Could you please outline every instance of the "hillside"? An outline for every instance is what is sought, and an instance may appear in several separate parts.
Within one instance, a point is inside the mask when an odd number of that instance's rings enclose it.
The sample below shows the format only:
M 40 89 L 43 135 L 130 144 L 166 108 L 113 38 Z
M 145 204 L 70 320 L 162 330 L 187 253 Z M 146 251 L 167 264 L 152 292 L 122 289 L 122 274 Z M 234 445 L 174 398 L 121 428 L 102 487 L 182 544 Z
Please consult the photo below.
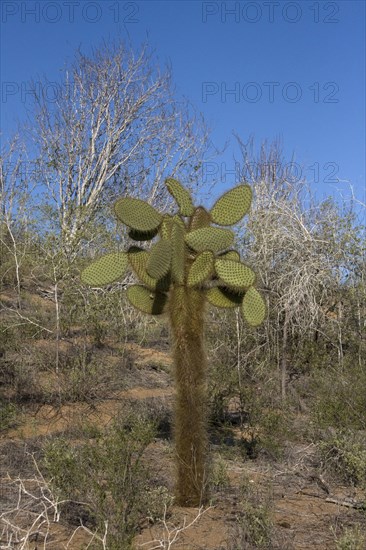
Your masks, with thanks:
M 0 507 L 1 543 L 3 548 L 52 549 L 123 548 L 122 538 L 112 546 L 103 546 L 102 524 L 112 535 L 121 516 L 117 498 L 126 499 L 124 510 L 126 540 L 132 536 L 135 548 L 159 548 L 221 550 L 260 548 L 297 549 L 362 549 L 366 536 L 365 493 L 365 465 L 366 447 L 356 443 L 356 436 L 365 444 L 365 430 L 349 430 L 341 437 L 336 425 L 321 429 L 313 421 L 314 388 L 306 395 L 303 389 L 310 379 L 297 380 L 293 396 L 285 404 L 255 412 L 254 402 L 259 400 L 264 408 L 269 406 L 265 379 L 260 386 L 247 380 L 248 409 L 243 411 L 235 391 L 225 396 L 222 411 L 215 411 L 214 393 L 211 388 L 210 445 L 213 466 L 209 477 L 211 501 L 200 510 L 174 506 L 174 451 L 172 439 L 174 388 L 168 335 L 164 322 L 159 325 L 147 325 L 120 342 L 106 335 L 98 345 L 76 325 L 58 344 L 59 367 L 54 369 L 55 342 L 38 334 L 16 342 L 15 349 L 7 344 L 0 360 L 1 387 L 1 476 Z M 37 303 L 38 311 L 46 312 L 53 302 L 29 288 L 24 301 L 23 314 Z M 3 289 L 0 300 L 10 308 L 16 305 L 16 293 Z M 344 448 L 345 436 L 354 440 L 354 447 Z M 130 479 L 120 480 L 123 468 L 128 468 Z

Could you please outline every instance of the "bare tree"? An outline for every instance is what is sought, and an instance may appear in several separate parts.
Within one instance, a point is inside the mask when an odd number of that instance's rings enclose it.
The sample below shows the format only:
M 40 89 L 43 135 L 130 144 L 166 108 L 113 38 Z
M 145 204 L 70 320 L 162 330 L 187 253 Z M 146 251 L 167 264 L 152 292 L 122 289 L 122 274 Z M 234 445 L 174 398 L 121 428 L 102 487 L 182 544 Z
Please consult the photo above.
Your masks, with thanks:
M 38 285 L 47 278 L 52 281 L 52 287 L 42 288 L 42 293 L 51 291 L 55 305 L 56 335 L 60 335 L 60 321 L 64 307 L 62 291 L 73 286 L 78 275 L 75 259 L 84 247 L 90 252 L 118 245 L 119 234 L 114 221 L 108 218 L 113 200 L 125 193 L 145 199 L 164 210 L 171 199 L 162 184 L 167 176 L 179 176 L 189 183 L 192 191 L 198 187 L 199 170 L 208 148 L 208 132 L 201 117 L 197 115 L 187 101 L 177 99 L 172 84 L 170 70 L 161 71 L 148 47 L 144 47 L 137 53 L 121 44 L 100 47 L 89 55 L 78 52 L 73 63 L 64 69 L 59 83 L 44 81 L 34 83 L 34 109 L 30 110 L 28 153 L 31 157 L 28 166 L 37 187 L 31 198 L 36 209 L 35 219 L 38 239 L 37 258 L 33 257 L 32 282 Z M 3 249 L 10 255 L 19 244 L 14 239 L 14 223 L 4 235 Z M 20 296 L 20 248 L 16 252 L 17 287 Z M 15 209 L 10 206 L 6 210 L 8 218 Z M 19 194 L 13 193 L 12 200 L 19 199 Z M 41 322 L 31 319 L 38 327 Z M 29 211 L 29 201 L 25 210 Z
M 319 319 L 324 313 L 324 305 L 329 302 L 328 294 L 334 279 L 334 243 L 330 243 L 328 237 L 318 228 L 324 219 L 324 210 L 314 202 L 310 189 L 303 178 L 294 176 L 291 170 L 291 164 L 284 161 L 279 142 L 263 144 L 257 158 L 253 151 L 253 141 L 246 144 L 238 138 L 242 156 L 244 178 L 252 183 L 255 196 L 254 206 L 249 224 L 249 231 L 253 236 L 254 242 L 249 248 L 250 252 L 242 251 L 247 256 L 252 255 L 250 261 L 256 266 L 262 280 L 262 284 L 272 305 L 269 309 L 277 313 L 268 319 L 266 328 L 268 342 L 277 342 L 277 358 L 281 382 L 281 394 L 285 399 L 288 377 L 288 359 L 289 337 L 295 333 L 305 335 L 317 328 Z
M 50 85 L 45 79 L 41 86 L 34 85 L 35 111 L 32 121 L 32 138 L 38 152 L 37 164 L 41 181 L 46 190 L 46 196 L 56 209 L 63 250 L 71 258 L 75 252 L 75 248 L 85 232 L 88 223 L 100 208 L 101 204 L 125 193 L 141 196 L 153 203 L 164 201 L 166 196 L 160 183 L 165 176 L 185 172 L 190 174 L 188 180 L 193 181 L 206 144 L 207 134 L 203 124 L 191 113 L 188 104 L 178 103 L 173 94 L 170 71 L 160 72 L 146 46 L 137 54 L 120 44 L 116 46 L 104 46 L 87 56 L 79 52 L 72 66 L 64 70 L 61 82 L 56 86 L 53 101 L 49 101 Z

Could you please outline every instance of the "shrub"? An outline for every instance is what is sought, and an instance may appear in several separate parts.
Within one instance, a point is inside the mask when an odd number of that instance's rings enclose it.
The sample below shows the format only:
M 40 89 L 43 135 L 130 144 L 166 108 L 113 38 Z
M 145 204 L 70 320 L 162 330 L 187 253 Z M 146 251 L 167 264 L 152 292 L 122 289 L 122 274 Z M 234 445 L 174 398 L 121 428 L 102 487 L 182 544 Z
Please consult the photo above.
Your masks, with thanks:
M 238 388 L 238 382 L 237 371 L 223 362 L 217 361 L 210 369 L 210 374 L 208 384 L 208 398 L 210 409 L 210 420 L 215 425 L 219 424 L 225 421 L 229 400 L 237 394 Z
M 65 388 L 63 393 L 65 400 L 77 402 L 87 401 L 100 396 L 105 388 L 105 376 L 106 366 L 101 363 L 100 359 L 89 358 L 82 350 L 81 353 L 77 354 L 70 358 L 68 368 L 66 372 Z
M 329 426 L 356 429 L 366 429 L 365 413 L 366 407 L 366 394 L 365 390 L 366 382 L 366 370 L 357 364 L 348 365 L 344 370 L 338 369 L 333 369 L 328 372 L 323 370 L 315 374 L 313 380 L 316 396 L 315 400 L 313 417 L 316 425 L 321 428 L 325 428 Z
M 340 537 L 341 538 L 336 538 L 336 550 L 364 550 L 366 543 L 366 538 L 365 533 L 361 533 L 361 528 L 357 525 L 354 527 L 346 528 Z
M 212 464 L 210 470 L 209 482 L 212 490 L 212 492 L 221 490 L 226 489 L 229 485 L 229 479 L 227 465 L 224 459 L 220 455 L 214 459 Z
M 255 548 L 269 549 L 274 548 L 273 543 L 273 523 L 271 518 L 272 502 L 270 493 L 267 491 L 262 494 L 253 486 L 250 478 L 244 477 L 241 484 L 240 493 L 239 510 L 232 540 L 229 544 L 229 550 L 241 550 Z
M 252 384 L 245 387 L 240 397 L 243 404 L 246 403 L 247 417 L 246 423 L 244 427 L 241 445 L 246 456 L 250 458 L 256 458 L 259 453 L 263 453 L 274 459 L 281 457 L 286 439 L 289 433 L 290 419 L 290 413 L 284 405 L 280 405 L 272 402 L 273 386 L 266 387 L 263 383 L 265 390 Z
M 366 441 L 365 436 L 340 431 L 320 443 L 320 447 L 321 455 L 326 467 L 341 477 L 344 481 L 353 485 L 358 485 L 362 487 L 366 487 Z
M 54 490 L 58 491 L 60 497 L 86 503 L 83 512 L 96 527 L 104 530 L 105 522 L 108 521 L 108 534 L 107 547 L 111 550 L 121 550 L 130 548 L 132 539 L 142 519 L 148 517 L 155 519 L 163 514 L 164 506 L 169 500 L 161 487 L 157 489 L 149 487 L 147 470 L 142 461 L 145 450 L 155 435 L 155 426 L 145 415 L 129 410 L 125 410 L 118 421 L 105 433 L 94 433 L 94 439 L 76 446 L 62 438 L 51 441 L 46 445 L 44 452 L 44 462 Z
M 18 409 L 14 404 L 10 403 L 5 403 L 0 397 L 0 432 L 7 430 L 13 427 L 17 424 L 17 418 L 19 413 Z

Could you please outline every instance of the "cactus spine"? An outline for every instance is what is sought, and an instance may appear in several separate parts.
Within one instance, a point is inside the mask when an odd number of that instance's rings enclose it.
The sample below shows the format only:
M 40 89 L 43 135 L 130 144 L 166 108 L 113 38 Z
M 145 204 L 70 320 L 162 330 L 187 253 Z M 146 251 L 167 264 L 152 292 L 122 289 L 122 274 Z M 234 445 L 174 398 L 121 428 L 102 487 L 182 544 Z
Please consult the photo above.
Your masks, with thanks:
M 121 198 L 115 203 L 114 210 L 119 220 L 129 227 L 129 237 L 138 241 L 149 241 L 157 237 L 161 239 L 152 244 L 150 252 L 132 245 L 126 253 L 114 253 L 103 256 L 84 269 L 81 276 L 83 282 L 92 286 L 100 286 L 123 278 L 126 268 L 130 267 L 143 284 L 131 285 L 127 292 L 127 297 L 133 306 L 145 313 L 156 315 L 168 313 L 172 331 L 176 389 L 175 421 L 174 426 L 177 468 L 176 496 L 178 504 L 186 506 L 198 506 L 206 500 L 207 450 L 208 442 L 206 424 L 206 354 L 204 344 L 204 314 L 206 302 L 221 308 L 239 308 L 245 321 L 252 326 L 258 326 L 265 318 L 266 308 L 262 297 L 254 286 L 255 273 L 240 261 L 240 256 L 237 251 L 231 249 L 235 236 L 230 229 L 216 227 L 212 224 L 227 226 L 238 222 L 249 211 L 252 194 L 250 187 L 246 184 L 238 186 L 224 194 L 214 205 L 210 212 L 201 206 L 194 207 L 190 194 L 177 180 L 170 178 L 166 181 L 168 190 L 177 203 L 179 212 L 173 216 L 161 214 L 148 204 L 139 199 Z

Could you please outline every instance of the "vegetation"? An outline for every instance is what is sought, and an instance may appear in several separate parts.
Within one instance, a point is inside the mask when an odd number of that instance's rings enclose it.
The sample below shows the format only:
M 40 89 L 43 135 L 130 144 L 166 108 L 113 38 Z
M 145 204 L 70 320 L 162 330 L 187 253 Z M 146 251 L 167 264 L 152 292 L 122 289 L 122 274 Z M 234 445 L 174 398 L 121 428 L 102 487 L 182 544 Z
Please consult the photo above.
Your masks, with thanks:
M 336 550 L 363 550 L 366 540 L 365 535 L 361 531 L 359 526 L 351 528 L 346 528 L 343 534 L 338 538 L 336 538 Z
M 54 521 L 71 548 L 127 548 L 151 528 L 157 541 L 171 540 L 191 522 L 210 521 L 201 509 L 185 524 L 173 497 L 175 451 L 171 441 L 174 428 L 172 400 L 174 376 L 167 353 L 178 327 L 170 327 L 165 316 L 146 316 L 129 302 L 151 307 L 150 292 L 137 291 L 131 272 L 123 273 L 127 260 L 137 276 L 148 266 L 152 280 L 159 279 L 161 263 L 150 260 L 167 252 L 166 244 L 146 243 L 146 252 L 137 251 L 135 219 L 111 220 L 111 208 L 119 197 L 147 202 L 159 216 L 159 224 L 143 228 L 144 232 L 162 231 L 175 214 L 171 193 L 185 211 L 172 225 L 186 233 L 188 255 L 183 275 L 190 294 L 196 294 L 195 276 L 214 279 L 207 267 L 214 260 L 193 233 L 208 227 L 188 227 L 187 218 L 208 221 L 208 212 L 199 207 L 192 218 L 191 201 L 174 181 L 187 181 L 193 204 L 200 188 L 201 167 L 207 153 L 207 132 L 189 106 L 174 101 L 169 76 L 158 74 L 146 49 L 136 56 L 123 47 L 101 49 L 90 57 L 80 56 L 63 76 L 74 75 L 73 93 L 52 104 L 36 96 L 30 144 L 16 137 L 1 151 L 0 206 L 0 463 L 1 472 L 0 533 L 3 544 L 31 548 L 35 541 L 46 548 L 55 548 Z M 242 156 L 243 180 L 249 183 L 254 196 L 248 221 L 235 218 L 237 251 L 228 260 L 216 259 L 216 276 L 233 284 L 227 265 L 251 265 L 256 273 L 256 286 L 266 302 L 267 318 L 253 331 L 235 307 L 216 309 L 217 299 L 233 302 L 232 294 L 211 289 L 205 320 L 206 353 L 199 366 L 207 368 L 206 400 L 195 397 L 207 425 L 207 436 L 199 435 L 203 455 L 207 447 L 214 460 L 207 474 L 216 525 L 231 525 L 232 533 L 223 533 L 228 548 L 239 540 L 242 548 L 296 548 L 294 536 L 315 533 L 316 523 L 297 526 L 299 521 L 317 520 L 324 547 L 363 548 L 365 536 L 366 380 L 365 359 L 366 279 L 364 206 L 351 199 L 317 198 L 305 181 L 291 181 L 279 144 L 264 144 L 258 155 L 238 138 Z M 80 273 L 100 260 L 100 256 L 116 260 L 108 268 L 118 267 L 118 275 L 91 288 L 80 282 Z M 311 512 L 292 516 L 294 498 L 327 508 L 327 517 Z M 218 225 L 225 221 L 216 203 L 210 214 Z M 245 491 L 238 486 L 244 472 L 251 472 Z M 267 485 L 270 477 L 273 487 L 264 494 L 258 489 Z M 204 333 L 195 331 L 199 347 Z M 171 173 L 170 191 L 163 183 Z M 279 513 L 285 501 L 289 507 Z
M 149 487 L 148 474 L 142 463 L 143 454 L 155 435 L 154 425 L 148 418 L 137 411 L 125 410 L 106 433 L 94 432 L 92 440 L 76 447 L 64 438 L 53 439 L 45 445 L 43 462 L 44 468 L 50 477 L 55 493 L 61 498 L 83 503 L 78 509 L 73 511 L 75 522 L 77 514 L 101 533 L 108 522 L 107 548 L 119 550 L 129 547 L 141 520 L 149 516 L 161 517 L 164 509 L 164 494 L 154 498 L 159 488 Z

